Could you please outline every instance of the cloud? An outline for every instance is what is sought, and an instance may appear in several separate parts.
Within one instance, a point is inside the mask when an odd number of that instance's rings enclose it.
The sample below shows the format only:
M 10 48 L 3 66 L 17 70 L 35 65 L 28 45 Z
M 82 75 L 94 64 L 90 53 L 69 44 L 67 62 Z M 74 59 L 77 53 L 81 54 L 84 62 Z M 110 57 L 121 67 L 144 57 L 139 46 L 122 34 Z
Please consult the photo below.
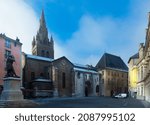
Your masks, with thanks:
M 145 42 L 145 29 L 147 26 L 147 15 L 150 8 L 148 5 L 150 5 L 150 1 L 143 1 L 145 2 L 138 1 L 138 2 L 134 0 L 134 1 L 131 2 L 130 7 L 128 11 L 130 11 L 123 17 L 118 18 L 116 17 L 111 17 L 110 15 L 93 17 L 92 15 L 83 15 L 79 21 L 79 28 L 73 33 L 71 38 L 70 38 L 66 41 L 63 43 L 68 43 L 62 47 L 65 52 L 65 53 L 69 52 L 69 59 L 70 59 L 74 62 L 85 64 L 91 64 L 95 65 L 101 57 L 104 52 L 106 52 L 114 54 L 119 56 L 127 63 L 129 57 L 136 53 L 138 50 L 138 46 L 140 42 Z
M 9 37 L 16 39 L 17 36 L 23 44 L 23 51 L 25 51 L 27 53 L 31 53 L 31 44 L 33 37 L 36 33 L 38 26 L 38 20 L 36 14 L 32 8 L 22 0 L 0 0 L 0 18 L 1 16 L 0 23 L 0 33 L 4 33 Z
M 110 15 L 100 16 L 102 15 L 94 16 L 87 14 L 82 15 L 80 19 L 79 18 L 78 28 L 72 35 L 72 36 L 65 41 L 59 38 L 57 33 L 53 33 L 49 27 L 49 31 L 53 34 L 53 36 L 55 43 L 54 48 L 55 46 L 55 58 L 62 57 L 60 56 L 65 56 L 73 62 L 84 64 L 91 64 L 95 65 L 98 61 L 104 52 L 115 54 L 122 57 L 126 63 L 129 57 L 138 51 L 138 44 L 141 42 L 145 42 L 145 29 L 147 26 L 147 14 L 149 10 L 150 1 L 146 1 L 134 0 L 130 3 L 130 7 L 127 14 L 121 17 L 113 17 Z M 23 50 L 27 53 L 31 53 L 31 44 L 33 36 L 35 36 L 37 31 L 39 22 L 37 16 L 35 12 L 25 1 L 17 0 L 0 0 L 0 17 L 2 17 L 0 20 L 0 33 L 4 33 L 8 36 L 15 39 L 17 35 L 23 44 Z
M 66 49 L 64 50 L 72 50 L 68 53 L 70 53 L 71 57 L 69 57 L 72 61 L 77 62 L 83 63 L 84 64 L 88 64 L 88 63 L 96 65 L 95 64 L 97 58 L 98 60 L 99 55 L 97 55 L 101 52 L 100 50 L 104 51 L 106 49 L 101 47 L 104 47 L 106 43 L 105 40 L 106 40 L 108 36 L 107 34 L 110 34 L 111 28 L 112 30 L 115 26 L 115 24 L 112 20 L 111 17 L 106 17 L 101 19 L 99 18 L 93 18 L 92 16 L 88 15 L 83 15 L 79 22 L 79 29 L 75 32 L 73 34 L 71 38 L 67 40 Z

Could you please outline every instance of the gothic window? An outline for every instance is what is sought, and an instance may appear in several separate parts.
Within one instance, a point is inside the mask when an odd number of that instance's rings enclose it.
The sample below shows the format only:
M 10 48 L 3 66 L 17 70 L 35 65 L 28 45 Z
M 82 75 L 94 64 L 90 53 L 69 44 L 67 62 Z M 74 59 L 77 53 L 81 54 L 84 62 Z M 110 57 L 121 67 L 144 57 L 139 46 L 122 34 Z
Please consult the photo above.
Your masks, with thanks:
M 35 78 L 35 73 L 33 72 L 31 72 L 31 80 L 34 80 Z
M 64 71 L 62 74 L 62 88 L 65 88 L 66 86 L 66 77 Z
M 46 53 L 46 57 L 49 57 L 49 52 L 47 51 Z
M 45 54 L 44 49 L 43 51 L 42 49 L 41 54 L 44 58 Z
M 9 40 L 5 40 L 5 47 L 10 48 L 11 48 L 11 42 Z
M 44 74 L 42 73 L 40 73 L 40 77 L 44 77 Z
M 50 79 L 50 75 L 48 71 L 47 76 L 48 74 L 47 78 Z

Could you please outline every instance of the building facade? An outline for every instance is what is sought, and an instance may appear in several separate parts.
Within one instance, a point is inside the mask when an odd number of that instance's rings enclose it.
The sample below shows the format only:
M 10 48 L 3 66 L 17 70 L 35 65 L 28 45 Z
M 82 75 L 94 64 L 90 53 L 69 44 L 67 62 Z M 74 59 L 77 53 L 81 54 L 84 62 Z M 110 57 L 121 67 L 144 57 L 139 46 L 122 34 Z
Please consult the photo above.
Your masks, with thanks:
M 8 37 L 4 34 L 0 34 L 0 85 L 2 88 L 3 84 L 3 78 L 6 74 L 6 62 L 7 58 L 10 54 L 14 56 L 15 58 L 15 63 L 13 65 L 17 76 L 22 77 L 21 59 L 22 47 L 22 42 L 21 44 L 18 38 L 15 39 L 17 40 L 12 39 Z
M 129 90 L 131 97 L 132 97 L 136 98 L 137 94 L 137 89 L 138 75 L 138 69 L 137 64 L 139 57 L 139 53 L 136 54 L 130 57 L 128 62 L 129 70 L 128 83 L 129 81 Z
M 77 64 L 74 64 L 74 96 L 78 97 L 89 96 L 99 96 L 100 94 L 100 79 L 99 74 L 96 70 L 96 69 L 91 66 L 87 65 L 85 66 Z
M 148 28 L 146 30 L 146 34 L 145 43 L 141 43 L 139 47 L 138 54 L 139 52 L 139 57 L 137 62 L 136 65 L 138 72 L 137 90 L 137 98 L 140 99 L 145 100 L 150 102 L 150 14 L 149 12 L 148 23 Z
M 48 69 L 50 66 L 50 64 L 53 59 L 44 57 L 38 56 L 22 53 L 22 63 L 23 79 L 23 85 L 24 97 L 27 98 L 34 97 L 35 95 L 36 84 L 35 83 L 39 84 L 38 86 L 40 86 L 40 84 L 44 84 L 43 85 L 43 94 L 46 89 L 46 87 L 49 80 L 49 84 L 50 84 L 51 84 L 50 73 L 48 70 Z M 50 86 L 52 85 L 50 85 L 48 85 Z
M 112 96 L 114 95 L 122 92 L 127 93 L 128 91 L 128 68 L 121 58 L 117 56 L 111 54 L 105 53 L 99 61 L 96 66 L 96 67 L 98 71 L 101 75 L 102 82 L 101 86 L 101 90 L 102 89 L 100 94 L 104 96 Z
M 53 82 L 54 88 L 54 98 L 55 96 L 64 97 L 69 96 L 78 97 L 91 96 L 95 96 L 99 95 L 99 91 L 96 92 L 96 87 L 98 87 L 98 90 L 99 90 L 99 75 L 97 71 L 92 67 L 78 64 L 75 64 L 71 62 L 65 57 L 61 57 L 51 62 L 50 73 L 51 71 L 51 77 Z

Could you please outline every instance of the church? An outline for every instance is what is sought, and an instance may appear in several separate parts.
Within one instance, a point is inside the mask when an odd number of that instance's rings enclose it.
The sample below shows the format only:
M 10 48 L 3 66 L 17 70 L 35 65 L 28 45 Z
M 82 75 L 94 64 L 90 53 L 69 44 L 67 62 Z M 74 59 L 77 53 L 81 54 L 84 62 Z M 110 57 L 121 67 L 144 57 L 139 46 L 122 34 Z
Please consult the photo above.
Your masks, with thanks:
M 50 39 L 48 37 L 48 32 L 44 15 L 44 11 L 42 11 L 39 28 L 35 37 L 33 37 L 32 46 L 32 55 L 30 54 L 22 53 L 22 85 L 22 89 L 24 96 L 24 98 L 43 97 L 76 97 L 91 96 L 95 96 L 99 95 L 100 85 L 100 81 L 99 74 L 93 66 L 87 65 L 74 64 L 68 59 L 64 56 L 57 59 L 54 58 L 54 41 L 52 35 Z

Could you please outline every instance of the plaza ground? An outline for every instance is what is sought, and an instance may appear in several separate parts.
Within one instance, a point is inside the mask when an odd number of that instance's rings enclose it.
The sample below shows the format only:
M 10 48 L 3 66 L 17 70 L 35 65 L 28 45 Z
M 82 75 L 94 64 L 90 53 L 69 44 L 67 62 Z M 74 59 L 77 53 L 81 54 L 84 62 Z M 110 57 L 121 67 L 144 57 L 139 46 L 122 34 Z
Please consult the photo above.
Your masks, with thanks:
M 80 98 L 61 98 L 41 99 L 36 99 L 33 101 L 39 104 L 38 107 L 43 108 L 150 108 L 150 103 L 145 101 L 139 100 L 133 98 L 119 99 L 108 97 L 84 97 Z
M 22 101 L 16 102 L 18 101 L 12 102 L 1 102 L 0 105 L 1 108 L 150 108 L 150 104 L 149 102 L 136 99 L 133 98 L 119 99 L 108 97 L 84 97 L 76 98 L 72 97 L 68 98 L 69 97 L 64 97 L 62 98 L 40 98 Z

